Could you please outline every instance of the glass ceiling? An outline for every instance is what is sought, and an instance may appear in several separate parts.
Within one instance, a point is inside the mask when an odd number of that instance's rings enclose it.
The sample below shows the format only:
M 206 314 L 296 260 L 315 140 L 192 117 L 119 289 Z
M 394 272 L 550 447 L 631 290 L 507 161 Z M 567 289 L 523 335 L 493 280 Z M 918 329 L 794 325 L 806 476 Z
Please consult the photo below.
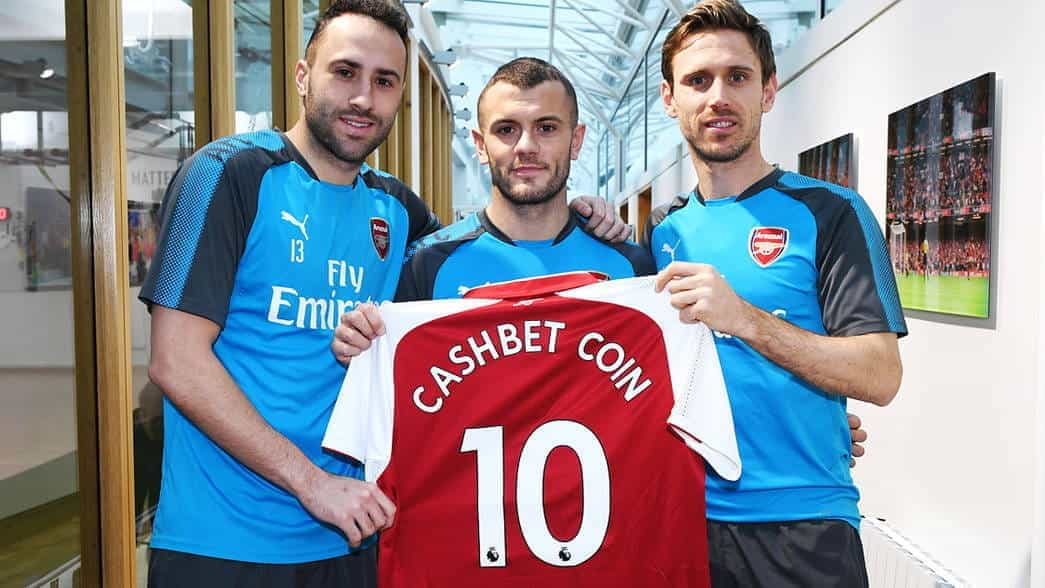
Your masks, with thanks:
M 596 173 L 603 173 L 607 163 L 597 158 L 597 145 L 607 132 L 625 140 L 640 111 L 659 108 L 659 47 L 665 33 L 696 0 L 432 0 L 416 2 L 432 16 L 444 48 L 452 48 L 458 60 L 445 74 L 451 84 L 464 83 L 470 91 L 463 97 L 454 98 L 455 110 L 469 109 L 473 115 L 471 121 L 456 120 L 457 128 L 474 126 L 475 103 L 479 92 L 498 66 L 519 56 L 534 56 L 549 60 L 567 74 L 578 90 L 582 121 L 590 127 L 581 161 L 574 165 L 571 188 L 593 193 L 596 189 Z M 741 0 L 771 31 L 777 52 L 783 50 L 819 19 L 820 0 Z M 657 129 L 644 126 L 644 133 L 654 133 Z M 658 119 L 655 126 L 665 121 Z

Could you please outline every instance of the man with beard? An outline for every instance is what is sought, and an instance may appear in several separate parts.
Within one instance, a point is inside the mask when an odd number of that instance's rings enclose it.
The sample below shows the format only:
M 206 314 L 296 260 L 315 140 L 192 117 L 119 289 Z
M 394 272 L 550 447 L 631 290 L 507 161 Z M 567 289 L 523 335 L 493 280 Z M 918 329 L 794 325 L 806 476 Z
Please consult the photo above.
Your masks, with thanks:
M 707 473 L 707 510 L 712 583 L 716 586 L 867 586 L 867 578 L 859 536 L 858 492 L 849 474 L 850 442 L 845 413 L 847 397 L 885 406 L 897 394 L 902 372 L 897 340 L 907 332 L 880 227 L 866 203 L 853 191 L 774 168 L 760 151 L 760 118 L 773 107 L 777 86 L 770 33 L 735 0 L 704 0 L 691 9 L 665 39 L 662 52 L 662 98 L 668 114 L 678 119 L 699 181 L 697 189 L 652 212 L 644 237 L 661 270 L 656 287 L 668 289 L 683 321 L 704 323 L 717 333 L 716 343 L 733 411 L 744 474 L 734 483 Z
M 558 69 L 538 58 L 518 58 L 500 67 L 481 92 L 478 102 L 478 128 L 472 131 L 480 162 L 488 165 L 493 185 L 488 206 L 482 211 L 422 239 L 403 272 L 396 295 L 397 301 L 458 297 L 468 288 L 486 283 L 579 270 L 596 270 L 614 278 L 651 274 L 654 270 L 651 257 L 641 248 L 631 243 L 606 243 L 586 233 L 578 216 L 567 205 L 566 186 L 571 160 L 578 158 L 587 128 L 578 122 L 578 108 L 574 87 Z
M 361 481 L 361 467 L 322 452 L 320 442 L 344 373 L 328 351 L 329 335 L 343 312 L 365 302 L 387 300 L 393 297 L 408 245 L 440 226 L 423 202 L 398 180 L 367 167 L 363 161 L 389 134 L 402 97 L 407 61 L 407 18 L 400 6 L 381 0 L 338 0 L 321 16 L 295 73 L 298 92 L 304 101 L 304 116 L 285 134 L 269 131 L 227 137 L 203 147 L 181 167 L 164 197 L 161 245 L 140 295 L 152 311 L 151 379 L 164 391 L 164 456 L 161 492 L 151 545 L 149 586 L 234 585 L 297 586 L 365 586 L 374 584 L 374 551 L 363 539 L 392 523 L 396 509 L 375 485 Z M 620 234 L 627 225 L 613 218 L 592 221 L 601 234 Z

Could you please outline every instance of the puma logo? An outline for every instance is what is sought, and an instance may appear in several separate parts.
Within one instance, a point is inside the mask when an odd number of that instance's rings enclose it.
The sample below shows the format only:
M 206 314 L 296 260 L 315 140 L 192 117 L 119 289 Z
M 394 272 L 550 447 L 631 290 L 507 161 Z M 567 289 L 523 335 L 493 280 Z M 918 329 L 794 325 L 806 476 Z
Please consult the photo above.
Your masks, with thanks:
M 306 214 L 303 220 L 299 221 L 291 214 L 285 211 L 281 211 L 281 219 L 297 227 L 301 232 L 305 240 L 309 240 L 308 234 L 306 228 L 306 224 L 310 216 Z
M 680 243 L 681 239 L 680 239 L 675 243 L 674 247 L 670 246 L 665 242 L 662 246 L 662 252 L 668 253 L 671 257 L 671 261 L 675 261 L 675 251 Z

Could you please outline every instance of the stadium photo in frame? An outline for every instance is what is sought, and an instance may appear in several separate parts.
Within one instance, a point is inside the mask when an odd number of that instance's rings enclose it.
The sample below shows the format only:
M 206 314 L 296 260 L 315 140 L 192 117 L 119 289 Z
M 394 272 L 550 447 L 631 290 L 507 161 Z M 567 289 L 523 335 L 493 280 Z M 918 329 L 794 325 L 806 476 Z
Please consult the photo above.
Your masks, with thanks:
M 888 143 L 886 209 L 886 237 L 903 308 L 988 319 L 990 306 L 991 260 L 991 222 L 993 205 L 995 84 L 995 73 L 986 73 L 891 114 L 888 120 Z
M 854 138 L 853 134 L 849 133 L 813 147 L 804 151 L 799 154 L 799 174 L 825 181 L 848 188 L 856 190 L 855 161 L 853 155 Z

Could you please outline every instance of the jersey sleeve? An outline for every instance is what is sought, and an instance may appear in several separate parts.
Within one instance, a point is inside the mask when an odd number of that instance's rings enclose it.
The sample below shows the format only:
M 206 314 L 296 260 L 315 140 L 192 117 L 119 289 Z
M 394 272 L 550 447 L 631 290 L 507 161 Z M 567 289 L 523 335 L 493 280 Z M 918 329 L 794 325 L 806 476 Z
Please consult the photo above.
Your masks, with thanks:
M 863 199 L 854 193 L 850 199 L 837 196 L 821 199 L 821 206 L 810 200 L 818 223 L 817 262 L 819 276 L 818 291 L 825 331 L 832 336 L 852 336 L 878 332 L 891 332 L 902 336 L 908 333 L 900 304 L 898 292 L 881 229 Z
M 670 378 L 674 395 L 674 405 L 667 422 L 691 449 L 699 454 L 724 478 L 730 480 L 738 480 L 742 470 L 731 409 L 712 333 L 704 324 L 685 324 L 680 321 L 677 312 L 670 304 L 670 293 L 666 290 L 654 293 L 654 276 L 610 281 L 560 293 L 560 295 L 606 301 L 638 309 L 654 320 L 661 330 L 667 352 Z
M 168 186 L 161 209 L 161 233 L 154 261 L 138 297 L 151 306 L 155 304 L 204 317 L 220 326 L 224 325 L 239 263 L 256 213 L 258 188 L 269 166 L 262 154 L 246 150 L 234 152 L 229 144 L 218 142 L 204 147 L 184 163 Z
M 713 335 L 705 324 L 684 324 L 676 318 L 677 325 L 669 325 L 666 340 L 669 350 L 677 349 L 682 351 L 673 356 L 669 354 L 675 399 L 675 403 L 667 423 L 674 429 L 691 449 L 700 453 L 722 478 L 732 481 L 739 479 L 742 470 L 730 405 Z
M 322 442 L 324 448 L 356 460 L 364 466 L 365 480 L 375 482 L 390 461 L 391 453 L 394 404 L 392 362 L 392 350 L 395 340 L 386 335 L 376 339 L 371 347 L 351 361 L 345 376 Z

